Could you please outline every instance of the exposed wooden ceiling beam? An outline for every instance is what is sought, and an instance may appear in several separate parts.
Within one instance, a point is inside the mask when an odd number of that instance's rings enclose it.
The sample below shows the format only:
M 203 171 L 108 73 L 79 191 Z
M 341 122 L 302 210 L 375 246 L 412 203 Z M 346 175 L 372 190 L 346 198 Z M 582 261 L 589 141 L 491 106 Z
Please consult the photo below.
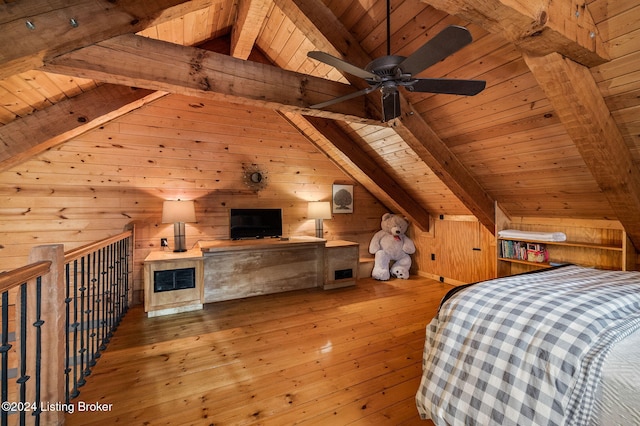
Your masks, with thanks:
M 611 60 L 607 48 L 599 34 L 591 14 L 584 2 L 554 1 L 475 0 L 420 0 L 448 14 L 454 15 L 480 26 L 494 34 L 500 35 L 524 51 L 541 56 L 557 52 L 589 68 Z
M 346 172 L 353 175 L 354 168 L 369 178 L 380 190 L 371 192 L 384 203 L 396 209 L 409 218 L 411 222 L 424 232 L 429 230 L 430 214 L 416 202 L 412 196 L 408 193 L 390 176 L 335 123 L 335 121 L 317 117 L 305 117 L 298 115 L 288 114 L 284 117 L 310 141 L 320 149 L 324 151 L 323 144 L 317 143 L 317 139 L 321 137 L 329 141 L 343 155 L 343 162 L 350 164 Z M 309 124 L 312 128 L 304 125 L 301 120 Z
M 244 60 L 248 59 L 253 48 L 258 35 L 266 19 L 269 8 L 272 3 L 271 0 L 239 0 L 238 9 L 236 20 L 231 33 L 231 56 Z
M 26 1 L 5 3 L 0 6 L 0 79 L 22 72 L 41 67 L 45 60 L 69 51 L 122 34 L 138 32 L 152 25 L 156 25 L 182 16 L 187 13 L 205 8 L 223 0 L 160 0 L 152 1 L 122 0 L 118 1 L 98 0 L 30 0 Z
M 402 97 L 401 102 L 401 110 L 404 114 L 389 123 L 408 145 L 459 199 L 472 213 L 491 233 L 495 233 L 495 201 L 470 174 L 462 163 L 439 137 L 424 121 L 408 102 Z
M 281 69 L 270 65 L 241 60 L 225 55 L 192 47 L 188 47 L 129 34 L 124 35 L 62 55 L 46 62 L 44 71 L 76 76 L 111 83 L 181 94 L 208 99 L 220 100 L 309 114 L 364 123 L 379 123 L 379 118 L 370 116 L 366 113 L 363 99 L 354 99 L 323 110 L 310 110 L 308 106 L 337 96 L 341 96 L 354 91 L 349 85 Z
M 403 120 L 397 120 L 391 125 L 395 130 L 444 183 L 491 233 L 495 233 L 495 204 L 492 198 L 478 183 L 444 143 L 401 94 L 403 104 L 401 108 L 405 112 Z M 370 62 L 371 58 L 362 48 L 357 41 L 324 4 L 311 0 L 273 0 L 310 39 L 321 45 L 317 48 L 326 49 L 330 54 L 336 51 L 350 62 L 361 66 Z M 345 75 L 351 82 L 360 88 L 369 86 L 362 80 Z M 379 92 L 368 95 L 375 98 L 371 103 L 380 104 Z
M 166 92 L 160 92 L 143 89 L 132 89 L 128 87 L 106 84 L 74 97 L 60 102 L 52 106 L 0 127 L 0 171 L 5 170 L 21 162 L 38 153 L 42 152 L 144 105 L 167 94 Z
M 636 249 L 640 249 L 640 171 L 633 162 L 630 150 L 608 109 L 590 70 L 556 53 L 544 56 L 523 55 L 527 64 L 550 101 L 600 188 L 606 196 L 618 219 L 624 227 Z

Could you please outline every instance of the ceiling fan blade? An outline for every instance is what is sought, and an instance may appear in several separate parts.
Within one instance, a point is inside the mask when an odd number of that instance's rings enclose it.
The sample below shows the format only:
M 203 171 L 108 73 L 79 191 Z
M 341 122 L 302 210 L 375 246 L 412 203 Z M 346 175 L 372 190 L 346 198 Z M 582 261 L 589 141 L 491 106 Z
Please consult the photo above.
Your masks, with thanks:
M 487 82 L 480 80 L 469 80 L 447 79 L 417 79 L 415 83 L 405 86 L 408 91 L 422 92 L 462 95 L 473 96 L 484 90 Z
M 399 64 L 398 68 L 404 73 L 415 75 L 461 49 L 472 42 L 472 38 L 470 32 L 464 27 L 452 25 L 447 27 Z
M 312 58 L 329 65 L 335 68 L 346 72 L 350 74 L 361 78 L 366 79 L 376 78 L 376 75 L 370 72 L 353 65 L 341 59 L 320 51 L 311 51 L 307 53 L 308 57 Z
M 376 85 L 352 93 L 320 103 L 310 106 L 310 108 L 317 109 L 321 109 L 328 106 L 341 102 L 363 95 L 365 95 L 377 89 L 380 85 Z
M 382 91 L 382 113 L 383 117 L 382 121 L 386 122 L 395 118 L 401 115 L 400 106 L 400 99 L 399 94 L 396 87 L 388 88 L 384 88 Z

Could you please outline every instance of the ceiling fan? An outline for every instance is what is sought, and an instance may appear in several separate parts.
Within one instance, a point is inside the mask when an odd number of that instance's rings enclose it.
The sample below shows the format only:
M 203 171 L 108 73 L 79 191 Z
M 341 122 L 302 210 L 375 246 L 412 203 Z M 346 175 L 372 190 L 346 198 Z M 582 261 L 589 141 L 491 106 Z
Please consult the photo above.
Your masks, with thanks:
M 466 80 L 435 78 L 415 78 L 414 76 L 464 47 L 472 42 L 471 34 L 466 28 L 459 26 L 449 26 L 439 33 L 408 57 L 394 55 L 390 55 L 390 0 L 387 0 L 387 55 L 374 60 L 363 69 L 324 52 L 318 51 L 308 51 L 308 57 L 312 58 L 357 77 L 362 78 L 371 86 L 359 91 L 311 106 L 311 108 L 319 109 L 381 89 L 383 123 L 401 115 L 398 87 L 403 86 L 408 91 L 474 96 L 485 88 L 486 82 L 481 80 Z

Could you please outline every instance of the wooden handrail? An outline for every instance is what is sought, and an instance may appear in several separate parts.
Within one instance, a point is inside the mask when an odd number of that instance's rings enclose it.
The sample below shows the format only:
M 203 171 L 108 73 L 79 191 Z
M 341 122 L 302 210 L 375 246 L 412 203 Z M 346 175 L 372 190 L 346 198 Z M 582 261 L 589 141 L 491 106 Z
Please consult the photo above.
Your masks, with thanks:
M 0 293 L 7 291 L 22 284 L 40 276 L 47 274 L 50 270 L 52 263 L 51 261 L 39 261 L 13 270 L 0 273 Z
M 133 235 L 133 231 L 128 230 L 116 235 L 112 236 L 99 241 L 94 242 L 65 252 L 64 258 L 65 264 L 73 261 L 87 255 L 111 244 L 121 240 L 129 237 Z
M 23 283 L 45 274 L 49 272 L 52 262 L 50 261 L 39 261 L 10 271 L 0 272 L 0 293 L 11 289 Z M 70 250 L 64 254 L 65 264 L 107 246 L 113 243 L 129 237 L 133 235 L 133 230 L 127 230 L 117 235 Z

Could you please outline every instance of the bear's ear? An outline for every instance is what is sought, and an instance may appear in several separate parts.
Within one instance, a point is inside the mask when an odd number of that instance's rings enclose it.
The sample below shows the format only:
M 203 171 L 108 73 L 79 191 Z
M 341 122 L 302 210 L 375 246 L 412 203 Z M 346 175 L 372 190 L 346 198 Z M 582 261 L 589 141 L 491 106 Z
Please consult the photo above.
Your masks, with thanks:
M 389 219 L 389 217 L 393 216 L 393 214 L 391 213 L 385 213 L 382 218 L 383 221 Z

